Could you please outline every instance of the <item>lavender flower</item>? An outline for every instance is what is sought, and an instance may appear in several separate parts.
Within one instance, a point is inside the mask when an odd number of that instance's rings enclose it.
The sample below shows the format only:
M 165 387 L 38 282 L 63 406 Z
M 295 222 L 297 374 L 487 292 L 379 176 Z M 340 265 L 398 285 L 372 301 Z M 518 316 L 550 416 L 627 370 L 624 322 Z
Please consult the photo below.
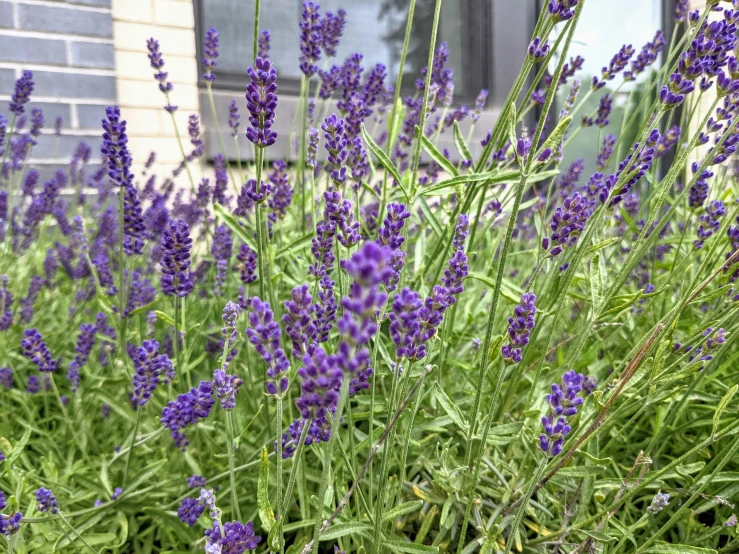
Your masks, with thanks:
M 177 447 L 184 451 L 188 442 L 182 430 L 188 426 L 195 424 L 201 419 L 207 418 L 215 402 L 213 395 L 213 385 L 207 381 L 201 381 L 197 388 L 193 387 L 189 392 L 178 396 L 177 400 L 171 401 L 162 409 L 161 421 L 165 428 L 169 429 Z
M 389 329 L 391 337 L 396 346 L 396 357 L 401 358 L 405 357 L 411 360 L 422 359 L 425 355 L 425 344 L 418 345 L 421 329 L 420 315 L 423 308 L 423 304 L 417 292 L 405 287 L 400 294 L 396 294 L 389 313 L 390 325 Z
M 159 90 L 164 93 L 167 100 L 167 104 L 164 109 L 170 113 L 174 113 L 178 107 L 171 105 L 169 101 L 169 92 L 173 91 L 173 86 L 171 82 L 167 80 L 168 73 L 162 70 L 165 63 L 160 50 L 159 42 L 153 38 L 149 38 L 147 42 L 148 57 L 150 61 L 150 65 L 156 72 L 154 75 L 155 80 L 159 83 Z
M 338 240 L 345 248 L 350 248 L 358 243 L 360 239 L 359 230 L 359 222 L 354 220 L 354 214 L 351 201 L 346 200 L 342 200 L 340 193 L 336 191 L 328 191 L 323 194 L 326 201 L 326 205 L 324 211 L 324 220 L 328 222 L 334 226 Z
M 323 43 L 323 39 L 322 35 L 323 27 L 320 15 L 320 6 L 313 2 L 309 1 L 303 3 L 303 9 L 299 26 L 300 28 L 300 47 L 301 55 L 299 59 L 300 63 L 300 68 L 304 75 L 309 78 L 319 71 L 316 62 L 320 59 L 321 47 Z
M 608 162 L 614 150 L 616 141 L 616 137 L 613 135 L 606 135 L 603 141 L 601 149 L 599 152 L 596 164 L 597 169 L 601 171 L 605 170 L 608 164 Z
M 39 371 L 49 373 L 57 370 L 57 363 L 53 358 L 47 346 L 44 341 L 42 335 L 34 328 L 24 330 L 24 337 L 21 342 L 23 351 L 23 355 L 33 362 L 38 367 Z
M 260 542 L 262 538 L 253 532 L 253 523 L 249 522 L 245 525 L 237 521 L 226 522 L 221 530 L 220 523 L 216 519 L 213 523 L 213 528 L 205 531 L 207 541 L 205 546 L 206 552 L 229 554 L 242 554 L 247 550 L 255 550 Z
M 183 220 L 169 221 L 169 227 L 164 231 L 162 245 L 163 250 L 162 271 L 162 291 L 165 295 L 183 297 L 188 296 L 194 287 L 189 269 L 190 265 L 190 252 L 192 245 L 192 240 L 189 235 L 189 228 Z
M 482 89 L 476 99 L 475 109 L 471 115 L 471 120 L 475 123 L 479 120 L 482 112 L 486 105 L 488 96 L 488 92 L 486 89 Z
M 293 288 L 291 295 L 291 300 L 285 301 L 285 313 L 282 317 L 286 333 L 292 342 L 292 353 L 295 358 L 299 359 L 307 352 L 309 345 L 315 341 L 317 334 L 317 329 L 311 317 L 315 308 L 312 302 L 312 298 L 309 292 L 309 286 L 306 284 Z
M 106 117 L 102 124 L 104 132 L 101 152 L 106 159 L 110 179 L 114 185 L 121 187 L 133 186 L 133 176 L 130 170 L 132 161 L 128 146 L 128 137 L 126 131 L 126 121 L 120 119 L 120 110 L 118 106 L 111 106 L 106 109 Z
M 607 67 L 602 68 L 601 78 L 593 77 L 592 89 L 597 90 L 604 87 L 607 81 L 613 80 L 617 74 L 624 70 L 631 58 L 634 54 L 635 50 L 631 44 L 622 46 L 620 50 L 614 56 Z
M 551 223 L 552 233 L 551 237 L 543 237 L 542 242 L 542 249 L 552 258 L 562 253 L 564 249 L 577 243 L 579 237 L 585 226 L 590 215 L 588 208 L 588 201 L 576 191 L 573 196 L 569 196 L 564 199 L 562 206 L 558 207 L 553 216 Z
M 238 253 L 237 258 L 240 263 L 239 265 L 241 281 L 245 284 L 249 284 L 257 280 L 256 272 L 257 270 L 257 254 L 245 244 L 242 244 Z
M 273 395 L 284 394 L 287 390 L 289 383 L 287 374 L 289 363 L 280 345 L 280 329 L 268 302 L 263 302 L 256 296 L 251 299 L 249 318 L 250 327 L 247 328 L 246 333 L 250 341 L 254 345 L 257 352 L 267 364 L 267 380 L 265 384 L 268 394 Z
M 600 101 L 596 116 L 594 118 L 589 116 L 583 116 L 582 121 L 582 125 L 585 127 L 596 126 L 600 128 L 606 127 L 610 122 L 609 118 L 612 110 L 612 99 L 609 94 L 605 94 Z
M 591 393 L 595 386 L 595 382 L 586 379 L 583 375 L 571 370 L 562 375 L 562 388 L 556 384 L 552 384 L 552 393 L 545 396 L 549 409 L 548 414 L 542 418 L 542 424 L 545 432 L 540 436 L 540 449 L 551 456 L 557 456 L 562 450 L 565 438 L 572 428 L 566 420 L 578 413 L 577 407 L 583 403 L 583 397 Z M 588 382 L 587 388 L 583 385 Z M 584 396 L 578 396 L 581 392 Z
M 555 23 L 571 19 L 574 15 L 574 10 L 578 3 L 578 0 L 549 0 L 548 7 L 548 11 Z
M 123 202 L 124 208 L 123 235 L 124 233 L 123 250 L 128 255 L 140 254 L 143 253 L 144 239 L 146 232 L 141 205 L 135 186 L 131 185 L 126 187 L 118 193 L 123 194 L 124 198 Z
M 624 72 L 624 81 L 634 81 L 638 75 L 644 71 L 656 61 L 666 44 L 663 31 L 659 30 L 656 33 L 652 41 L 645 44 L 638 55 L 631 63 L 631 69 Z M 678 5 L 675 6 L 677 11 L 679 4 L 683 0 L 678 0 Z
M 133 361 L 135 373 L 133 379 L 134 390 L 131 399 L 132 404 L 137 408 L 144 406 L 152 396 L 160 381 L 166 384 L 173 381 L 175 372 L 172 362 L 166 354 L 159 354 L 159 343 L 155 340 L 145 340 L 140 347 L 132 349 L 129 354 Z
M 316 344 L 310 344 L 302 358 L 302 365 L 298 371 L 301 380 L 301 395 L 296 401 L 296 406 L 304 419 L 316 419 L 325 418 L 327 412 L 335 409 L 339 396 L 338 391 L 341 385 L 343 377 L 343 372 L 338 366 L 338 358 L 334 356 L 328 356 L 324 350 Z
M 80 376 L 79 371 L 87 363 L 90 354 L 95 344 L 95 335 L 97 332 L 97 327 L 92 324 L 83 323 L 80 327 L 80 330 L 75 348 L 75 357 L 68 367 L 67 378 L 70 383 L 70 387 L 73 393 L 78 389 L 80 381 Z
M 7 331 L 13 323 L 13 317 L 12 306 L 14 298 L 8 287 L 8 280 L 6 275 L 0 275 L 0 331 Z
M 670 498 L 669 494 L 658 491 L 657 495 L 654 496 L 651 503 L 647 509 L 651 515 L 655 515 L 662 511 L 666 507 L 668 506 Z
M 34 275 L 31 279 L 26 297 L 21 300 L 20 321 L 23 323 L 30 323 L 34 314 L 34 310 L 33 306 L 39 295 L 44 283 L 42 277 Z
M 206 33 L 203 45 L 203 49 L 204 55 L 203 64 L 205 71 L 203 78 L 207 83 L 212 83 L 217 79 L 213 71 L 217 65 L 216 60 L 219 54 L 219 31 L 215 28 L 210 28 Z
M 205 486 L 207 482 L 206 478 L 197 474 L 193 474 L 193 475 L 187 478 L 187 483 L 188 487 L 193 488 L 201 488 Z
M 231 232 L 227 226 L 223 225 L 218 225 L 215 230 L 211 249 L 211 253 L 216 261 L 217 273 L 215 278 L 216 286 L 215 294 L 219 295 L 226 281 L 229 264 L 233 248 L 233 242 L 231 238 Z
M 325 147 L 328 153 L 328 169 L 334 185 L 338 188 L 346 179 L 346 167 L 348 139 L 345 130 L 344 120 L 339 118 L 336 114 L 329 115 L 321 126 L 326 140 Z
M 528 50 L 528 54 L 531 59 L 535 62 L 539 62 L 546 58 L 549 53 L 550 49 L 550 45 L 546 42 L 542 42 L 541 38 L 537 37 L 529 44 Z
M 346 22 L 346 11 L 340 8 L 335 15 L 328 11 L 321 22 L 321 46 L 324 52 L 327 57 L 332 57 L 336 55 L 336 48 L 338 47 L 340 39 L 343 33 Z
M 24 115 L 25 110 L 25 105 L 29 102 L 31 94 L 34 89 L 33 75 L 31 71 L 24 70 L 21 77 L 15 82 L 15 88 L 9 105 L 9 109 L 16 117 Z
M 238 132 L 240 124 L 240 116 L 237 103 L 235 99 L 232 99 L 228 109 L 229 111 L 228 121 L 228 125 L 232 130 L 231 134 L 235 139 L 238 135 Z
M 183 499 L 177 512 L 178 518 L 190 527 L 193 527 L 205 509 L 205 506 L 196 499 L 187 497 Z
M 705 241 L 711 237 L 720 227 L 720 223 L 719 219 L 726 214 L 726 208 L 722 202 L 717 200 L 710 203 L 706 209 L 705 213 L 700 218 L 701 222 L 697 230 L 698 239 L 693 242 L 695 249 L 701 249 L 704 245 Z
M 276 141 L 277 133 L 272 130 L 278 100 L 277 96 L 276 71 L 271 65 L 270 60 L 257 57 L 253 67 L 247 68 L 247 73 L 250 79 L 246 92 L 247 109 L 250 115 L 249 119 L 251 126 L 247 128 L 246 137 L 258 147 L 263 148 L 272 145 Z
M 7 537 L 9 537 L 20 529 L 21 522 L 23 518 L 23 512 L 16 512 L 8 516 L 4 516 L 0 517 L 0 534 L 4 535 Z
M 7 367 L 2 367 L 0 370 L 0 384 L 6 389 L 12 389 L 14 385 L 13 376 L 13 372 L 11 368 Z
M 271 34 L 269 30 L 264 30 L 259 34 L 258 41 L 258 56 L 264 59 L 268 59 L 271 46 Z
M 227 410 L 233 410 L 235 407 L 235 397 L 238 392 L 243 381 L 238 377 L 234 375 L 230 375 L 223 369 L 216 369 L 213 378 L 213 385 L 215 388 L 216 395 L 220 401 L 222 409 Z
M 535 325 L 534 316 L 537 310 L 535 305 L 536 297 L 534 293 L 527 292 L 523 294 L 520 302 L 516 307 L 514 311 L 514 315 L 508 318 L 509 327 L 508 328 L 509 343 L 502 346 L 501 352 L 504 360 L 510 364 L 518 364 L 522 359 L 522 348 L 528 345 L 531 331 Z
M 52 514 L 58 513 L 58 502 L 55 496 L 51 490 L 42 487 L 35 491 L 35 496 L 37 503 L 37 510 L 41 512 L 49 512 Z

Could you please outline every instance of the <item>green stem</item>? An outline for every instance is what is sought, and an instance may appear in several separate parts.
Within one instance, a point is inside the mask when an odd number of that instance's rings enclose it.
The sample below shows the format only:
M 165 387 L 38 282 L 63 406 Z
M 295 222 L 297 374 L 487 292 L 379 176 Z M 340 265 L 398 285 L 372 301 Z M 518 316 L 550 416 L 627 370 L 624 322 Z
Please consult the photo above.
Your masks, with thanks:
M 233 410 L 224 410 L 225 421 L 227 432 L 227 442 L 229 465 L 229 476 L 231 488 L 231 496 L 232 510 L 238 520 L 241 521 L 241 515 L 237 492 L 236 491 L 236 484 L 234 466 L 235 468 L 234 443 L 234 433 Z
M 318 496 L 318 513 L 316 514 L 313 535 L 313 546 L 312 551 L 316 553 L 319 534 L 323 520 L 323 515 L 325 510 L 324 501 L 328 484 L 332 458 L 337 436 L 338 435 L 341 418 L 348 394 L 349 379 L 344 377 L 341 387 L 336 412 L 333 419 L 331 427 L 331 434 L 324 453 L 323 467 Z
M 96 552 L 85 539 L 67 519 L 60 510 L 58 513 L 60 517 L 64 522 L 74 533 L 80 540 L 93 554 L 97 554 Z
M 172 124 L 174 129 L 175 135 L 177 142 L 190 183 L 191 187 L 191 191 L 194 195 L 196 192 L 196 188 L 195 184 L 194 179 L 191 172 L 190 166 L 187 160 L 187 156 L 184 150 L 182 143 L 181 138 L 175 117 L 173 112 L 169 112 L 171 117 Z M 168 104 L 170 104 L 169 100 L 169 96 L 166 92 L 165 95 Z
M 254 17 L 253 40 L 253 57 L 255 61 L 258 56 L 258 44 L 259 38 L 260 18 L 261 0 L 255 0 L 255 13 Z
M 207 89 L 211 113 L 220 148 L 225 161 L 228 174 L 233 184 L 237 194 L 239 193 L 238 187 L 230 164 L 227 157 L 225 146 L 221 133 L 216 111 L 211 83 L 207 81 Z
M 281 393 L 277 397 L 277 405 L 276 409 L 275 422 L 277 449 L 276 461 L 277 471 L 276 482 L 277 480 L 277 497 L 276 506 L 278 522 L 283 519 L 283 512 L 282 512 L 284 500 L 283 499 L 283 457 L 282 459 L 283 450 L 281 437 L 282 431 L 283 407 L 283 398 Z M 284 549 L 284 545 L 281 544 L 281 549 Z
M 130 445 L 129 450 L 127 454 L 127 458 L 123 478 L 123 488 L 125 489 L 127 482 L 134 447 L 136 443 L 136 436 L 137 436 L 140 423 L 142 406 L 139 406 L 136 411 L 136 418 Z
M 259 280 L 259 290 L 262 301 L 266 301 L 265 291 L 267 276 L 265 269 L 265 256 L 266 254 L 264 244 L 261 203 L 257 203 L 255 207 L 256 215 L 257 249 Z M 256 192 L 259 193 L 261 188 L 261 183 L 263 148 L 256 147 Z

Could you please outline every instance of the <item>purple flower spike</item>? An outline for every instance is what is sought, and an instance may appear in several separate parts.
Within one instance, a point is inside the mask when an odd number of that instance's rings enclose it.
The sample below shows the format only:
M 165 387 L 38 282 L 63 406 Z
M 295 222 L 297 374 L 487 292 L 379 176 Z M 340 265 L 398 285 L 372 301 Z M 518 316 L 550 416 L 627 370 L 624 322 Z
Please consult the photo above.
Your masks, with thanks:
M 501 352 L 506 363 L 513 364 L 519 363 L 522 359 L 522 348 L 526 346 L 529 342 L 531 330 L 535 327 L 534 315 L 536 314 L 536 297 L 534 293 L 526 292 L 522 297 L 520 303 L 516 306 L 513 316 L 508 318 L 509 327 L 508 328 L 509 343 L 502 346 Z
M 155 80 L 158 82 L 160 91 L 168 98 L 169 93 L 173 90 L 173 86 L 171 82 L 167 80 L 169 74 L 163 70 L 165 63 L 160 50 L 159 42 L 153 38 L 149 38 L 147 42 L 148 57 L 150 61 L 150 65 L 156 72 L 154 75 Z M 170 113 L 174 113 L 178 107 L 171 105 L 167 99 L 167 104 L 164 109 Z
M 313 2 L 309 1 L 303 3 L 303 9 L 299 26 L 300 28 L 300 47 L 301 55 L 299 59 L 300 63 L 300 68 L 304 75 L 309 78 L 319 71 L 316 61 L 320 60 L 321 48 L 323 41 L 322 33 L 323 29 L 320 13 L 320 6 Z
M 9 110 L 16 116 L 22 116 L 25 111 L 25 105 L 29 102 L 31 94 L 34 90 L 33 75 L 32 71 L 24 70 L 21 77 L 16 81 L 14 91 L 9 106 Z
M 321 29 L 322 49 L 327 57 L 332 57 L 336 55 L 336 49 L 338 46 L 346 24 L 346 11 L 340 8 L 335 15 L 328 11 L 321 22 Z
M 135 373 L 133 379 L 134 390 L 131 399 L 132 404 L 137 408 L 145 405 L 151 397 L 160 382 L 166 384 L 174 380 L 175 372 L 173 364 L 166 354 L 159 354 L 159 343 L 155 340 L 145 340 L 140 347 L 131 349 L 129 354 L 133 361 Z
M 422 359 L 425 355 L 425 345 L 418 345 L 421 329 L 420 317 L 423 306 L 418 293 L 406 287 L 394 298 L 389 316 L 391 322 L 389 329 L 391 337 L 396 346 L 396 354 L 398 358 L 404 357 L 411 360 Z
M 348 139 L 345 130 L 344 120 L 339 118 L 336 114 L 329 115 L 321 126 L 326 140 L 325 147 L 328 153 L 328 168 L 332 181 L 337 188 L 346 180 L 346 163 L 348 155 Z
M 262 538 L 253 532 L 253 523 L 249 522 L 245 525 L 237 521 L 226 522 L 221 530 L 220 523 L 216 519 L 213 523 L 213 528 L 204 532 L 207 538 L 205 548 L 206 552 L 229 554 L 242 554 L 247 550 L 255 550 L 260 542 Z
M 57 368 L 57 363 L 53 358 L 47 346 L 44 341 L 42 335 L 34 328 L 24 330 L 24 337 L 21 342 L 23 351 L 23 355 L 29 359 L 38 367 L 39 371 L 47 373 L 54 372 Z
M 565 198 L 562 206 L 558 207 L 552 218 L 551 227 L 553 231 L 551 237 L 543 237 L 542 242 L 542 247 L 552 259 L 563 252 L 565 248 L 576 244 L 590 216 L 587 199 L 576 192 L 573 196 Z
M 165 428 L 169 429 L 177 447 L 185 452 L 188 442 L 182 430 L 188 426 L 195 424 L 201 419 L 207 418 L 215 402 L 213 395 L 213 385 L 208 381 L 201 381 L 197 388 L 192 388 L 188 393 L 180 394 L 176 400 L 171 401 L 162 409 L 161 421 Z
M 222 409 L 227 410 L 233 410 L 235 407 L 235 398 L 243 382 L 240 378 L 234 375 L 230 375 L 223 369 L 218 369 L 214 371 L 213 384 L 215 388 L 216 395 L 220 401 Z
M 217 79 L 213 71 L 217 65 L 216 60 L 219 54 L 219 31 L 215 28 L 210 28 L 206 33 L 203 45 L 203 49 L 204 55 L 203 64 L 205 71 L 203 79 L 209 83 L 212 83 Z
M 571 19 L 574 15 L 575 8 L 578 4 L 578 0 L 549 0 L 548 7 L 549 14 L 551 15 L 555 22 L 565 21 Z
M 58 502 L 55 496 L 51 490 L 42 487 L 35 491 L 35 496 L 37 504 L 37 510 L 41 512 L 54 514 L 58 513 Z
M 80 376 L 79 370 L 87 363 L 90 354 L 95 344 L 96 340 L 95 336 L 97 332 L 97 325 L 83 323 L 80 327 L 77 343 L 75 349 L 76 354 L 73 360 L 70 364 L 68 368 L 67 378 L 70 382 L 70 389 L 74 392 L 79 388 Z
M 269 54 L 271 47 L 271 34 L 269 30 L 264 30 L 259 34 L 258 41 L 258 57 L 265 59 L 269 59 Z
M 189 270 L 190 264 L 190 252 L 192 245 L 192 240 L 189 235 L 189 228 L 183 220 L 169 221 L 169 225 L 163 234 L 162 247 L 163 251 L 162 268 L 162 291 L 165 295 L 183 297 L 189 295 L 195 287 Z
M 339 395 L 339 391 L 343 377 L 343 372 L 337 365 L 337 356 L 328 356 L 322 348 L 315 344 L 311 344 L 306 351 L 302 358 L 302 367 L 297 371 L 301 379 L 301 395 L 296 401 L 296 405 L 304 419 L 320 419 L 326 416 L 327 411 L 334 412 Z
M 257 352 L 267 364 L 267 379 L 265 383 L 268 394 L 273 395 L 281 395 L 286 392 L 289 384 L 287 373 L 290 365 L 280 345 L 280 329 L 268 302 L 262 301 L 257 297 L 252 297 L 250 304 L 249 322 L 250 326 L 246 330 L 247 337 L 254 346 Z
M 635 50 L 632 45 L 624 45 L 614 56 L 610 62 L 608 67 L 603 67 L 601 74 L 601 78 L 593 77 L 592 89 L 597 90 L 604 87 L 607 81 L 612 81 L 618 73 L 624 70 L 631 58 L 634 54 Z
M 120 187 L 133 186 L 133 176 L 130 170 L 132 161 L 128 146 L 128 139 L 126 129 L 126 121 L 120 118 L 120 108 L 116 106 L 111 106 L 106 109 L 106 119 L 103 120 L 102 125 L 104 131 L 101 152 L 106 159 L 108 170 L 108 174 L 113 184 Z
M 263 148 L 270 146 L 276 141 L 277 133 L 272 130 L 278 100 L 276 79 L 278 75 L 269 60 L 258 57 L 254 62 L 254 66 L 247 69 L 247 73 L 250 79 L 246 92 L 247 109 L 249 113 L 250 126 L 246 133 L 247 138 L 258 147 Z
M 231 134 L 234 138 L 238 137 L 238 133 L 240 124 L 240 116 L 238 106 L 236 100 L 232 99 L 231 103 L 229 104 L 229 108 L 228 125 L 232 130 Z
M 596 385 L 595 378 L 586 379 L 583 375 L 571 370 L 563 374 L 561 387 L 555 383 L 552 387 L 552 393 L 545 396 L 549 409 L 548 414 L 541 418 L 544 432 L 540 437 L 540 447 L 544 452 L 553 457 L 561 453 L 565 438 L 572 428 L 567 422 L 569 418 L 577 414 L 579 405 L 583 403 L 584 397 L 592 393 Z
M 294 357 L 299 359 L 307 352 L 309 345 L 315 341 L 317 334 L 317 330 L 311 317 L 315 308 L 312 302 L 312 298 L 309 292 L 309 286 L 306 284 L 295 287 L 292 291 L 292 299 L 285 301 L 285 313 L 282 317 L 286 333 L 292 342 L 292 353 Z
M 531 59 L 536 62 L 542 61 L 548 54 L 550 50 L 550 46 L 547 42 L 543 42 L 539 37 L 536 37 L 530 44 L 528 48 L 528 53 Z
M 178 518 L 190 527 L 193 527 L 205 509 L 205 506 L 196 499 L 187 497 L 183 499 L 177 512 Z
M 245 244 L 242 244 L 237 258 L 240 262 L 239 266 L 241 281 L 245 284 L 249 284 L 257 280 L 256 272 L 257 270 L 257 254 Z

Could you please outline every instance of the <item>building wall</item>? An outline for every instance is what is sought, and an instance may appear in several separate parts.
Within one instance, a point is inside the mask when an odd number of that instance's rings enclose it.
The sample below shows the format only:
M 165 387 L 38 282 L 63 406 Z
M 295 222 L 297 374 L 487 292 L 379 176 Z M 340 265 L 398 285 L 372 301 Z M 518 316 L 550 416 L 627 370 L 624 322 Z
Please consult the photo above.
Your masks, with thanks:
M 84 140 L 93 147 L 93 163 L 99 159 L 100 123 L 106 106 L 116 102 L 116 81 L 111 0 L 0 0 L 0 112 L 8 114 L 8 104 L 16 81 L 24 68 L 33 71 L 35 85 L 31 106 L 43 109 L 46 126 L 31 154 L 31 162 L 42 170 L 42 176 L 56 165 L 68 162 L 78 142 Z M 60 136 L 55 135 L 55 122 L 59 116 L 62 121 L 62 132 Z
M 185 151 L 191 150 L 187 134 L 187 119 L 190 114 L 199 113 L 194 12 L 191 0 L 114 0 L 112 6 L 118 101 L 124 118 L 128 121 L 129 143 L 135 166 L 143 164 L 151 151 L 156 151 L 158 172 L 162 176 L 167 170 L 176 167 L 182 159 L 170 114 L 164 110 L 165 100 L 154 79 L 147 55 L 146 40 L 152 37 L 158 39 L 165 62 L 165 68 L 174 87 L 171 96 L 171 104 L 179 106 L 175 116 Z

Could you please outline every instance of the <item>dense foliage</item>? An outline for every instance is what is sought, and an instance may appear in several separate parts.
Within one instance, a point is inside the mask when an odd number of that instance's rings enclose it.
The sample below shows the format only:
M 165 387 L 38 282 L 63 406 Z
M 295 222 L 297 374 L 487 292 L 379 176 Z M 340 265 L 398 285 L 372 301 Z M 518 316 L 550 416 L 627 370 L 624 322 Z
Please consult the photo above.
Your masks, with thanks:
M 638 49 L 626 44 L 581 91 L 582 59 L 568 54 L 586 0 L 550 0 L 544 7 L 510 96 L 481 144 L 470 143 L 488 95 L 482 90 L 474 108 L 457 105 L 446 45 L 436 43 L 441 1 L 436 0 L 427 64 L 414 83 L 401 82 L 416 6 L 411 0 L 397 82 L 381 64 L 365 69 L 361 53 L 332 66 L 348 16 L 305 2 L 300 23 L 301 104 L 287 141 L 298 163 L 280 161 L 274 117 L 280 113 L 277 71 L 270 61 L 271 35 L 256 24 L 245 98 L 233 99 L 226 122 L 233 138 L 246 135 L 251 149 L 228 161 L 218 122 L 219 153 L 207 169 L 198 116 L 190 116 L 180 166 L 170 174 L 157 170 L 156 153 L 130 152 L 126 124 L 118 107 L 108 107 L 103 122 L 102 170 L 90 168 L 91 148 L 81 142 L 70 163 L 45 179 L 27 163 L 45 121 L 33 104 L 33 74 L 25 71 L 15 86 L 8 117 L 0 117 L 2 168 L 0 195 L 0 531 L 5 549 L 15 554 L 58 552 L 176 553 L 313 552 L 567 552 L 710 554 L 736 552 L 739 455 L 737 340 L 739 333 L 739 222 L 734 157 L 739 138 L 738 3 L 710 0 L 705 10 L 688 13 L 687 2 L 677 1 L 674 28 Z M 150 65 L 174 125 L 173 85 L 157 40 L 148 40 Z M 219 31 L 210 28 L 204 37 L 204 77 L 209 95 L 218 74 Z M 572 138 L 581 134 L 602 145 L 597 158 L 562 162 Z M 614 103 L 621 106 L 619 121 L 609 125 Z M 453 138 L 454 153 L 439 146 L 445 137 Z

